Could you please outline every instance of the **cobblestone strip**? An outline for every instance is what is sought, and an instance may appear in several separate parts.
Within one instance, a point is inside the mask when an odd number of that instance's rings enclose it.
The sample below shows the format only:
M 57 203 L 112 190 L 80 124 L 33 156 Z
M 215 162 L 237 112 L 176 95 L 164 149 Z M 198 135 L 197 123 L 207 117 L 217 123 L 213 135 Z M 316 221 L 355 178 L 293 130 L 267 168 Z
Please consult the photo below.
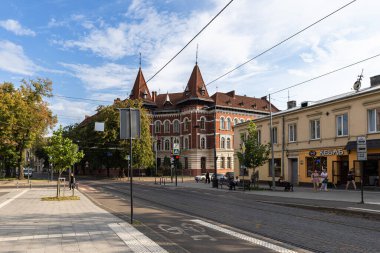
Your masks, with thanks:
M 138 253 L 167 253 L 167 251 L 160 247 L 160 246 L 140 232 L 128 223 L 112 223 L 108 225 L 125 243 L 133 252 Z

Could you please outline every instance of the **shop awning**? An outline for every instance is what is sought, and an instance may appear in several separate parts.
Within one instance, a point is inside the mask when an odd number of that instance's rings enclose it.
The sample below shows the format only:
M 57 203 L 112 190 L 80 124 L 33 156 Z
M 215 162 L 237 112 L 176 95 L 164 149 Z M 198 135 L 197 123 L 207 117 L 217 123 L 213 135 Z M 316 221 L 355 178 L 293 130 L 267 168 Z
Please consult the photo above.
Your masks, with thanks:
M 380 139 L 371 139 L 366 141 L 367 145 L 367 149 L 369 149 L 380 148 Z M 346 146 L 346 150 L 350 151 L 351 150 L 356 150 L 357 148 L 357 142 L 355 141 L 349 141 Z

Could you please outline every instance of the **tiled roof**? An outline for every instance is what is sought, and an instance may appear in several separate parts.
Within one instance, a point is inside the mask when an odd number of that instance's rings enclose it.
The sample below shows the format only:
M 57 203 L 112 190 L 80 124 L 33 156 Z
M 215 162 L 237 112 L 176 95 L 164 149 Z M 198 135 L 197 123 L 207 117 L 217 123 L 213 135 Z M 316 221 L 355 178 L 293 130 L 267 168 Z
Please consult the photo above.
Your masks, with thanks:
M 182 101 L 198 99 L 203 100 L 210 100 L 211 102 L 205 83 L 204 83 L 202 75 L 199 68 L 197 64 L 194 67 L 186 87 L 184 93 L 183 91 L 183 96 Z
M 266 97 L 261 98 L 257 98 L 237 95 L 236 96 L 235 91 L 231 91 L 227 93 L 216 92 L 211 98 L 215 101 L 217 106 L 229 107 L 231 108 L 249 110 L 265 111 L 269 112 L 269 102 L 266 98 Z M 277 107 L 275 107 L 272 103 L 272 112 L 277 112 L 279 111 Z
M 133 87 L 130 96 L 131 99 L 141 99 L 148 102 L 152 102 L 152 98 L 149 90 L 142 72 L 141 68 L 140 67 Z

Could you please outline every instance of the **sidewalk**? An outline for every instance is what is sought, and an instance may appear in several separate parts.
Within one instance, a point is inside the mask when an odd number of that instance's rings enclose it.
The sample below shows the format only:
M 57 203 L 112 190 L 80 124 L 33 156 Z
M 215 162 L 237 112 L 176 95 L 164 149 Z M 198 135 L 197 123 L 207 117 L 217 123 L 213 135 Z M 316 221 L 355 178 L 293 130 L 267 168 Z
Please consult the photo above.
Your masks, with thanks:
M 0 210 L 1 214 L 0 227 L 0 252 L 92 252 L 167 252 L 158 245 L 129 224 L 113 215 L 98 207 L 77 190 L 75 194 L 82 198 L 78 201 L 41 201 L 41 197 L 48 196 L 55 196 L 56 188 L 40 189 L 33 189 L 0 189 Z
M 320 208 L 334 208 L 348 211 L 357 212 L 372 213 L 380 215 L 380 192 L 372 191 L 364 191 L 364 204 L 358 204 L 361 200 L 361 194 L 360 190 L 353 190 L 331 189 L 327 192 L 314 192 L 312 188 L 304 187 L 294 187 L 294 192 L 284 192 L 282 186 L 275 191 L 269 190 L 267 185 L 264 184 L 259 186 L 264 190 L 258 190 L 244 191 L 241 189 L 234 191 L 230 191 L 226 185 L 221 188 L 216 189 L 212 187 L 212 183 L 208 184 L 201 182 L 197 183 L 194 181 L 183 182 L 179 181 L 177 183 L 178 187 L 202 189 L 217 191 L 227 191 L 232 193 L 249 194 L 260 196 L 263 202 L 288 204 Z M 167 187 L 175 187 L 175 182 L 166 184 Z

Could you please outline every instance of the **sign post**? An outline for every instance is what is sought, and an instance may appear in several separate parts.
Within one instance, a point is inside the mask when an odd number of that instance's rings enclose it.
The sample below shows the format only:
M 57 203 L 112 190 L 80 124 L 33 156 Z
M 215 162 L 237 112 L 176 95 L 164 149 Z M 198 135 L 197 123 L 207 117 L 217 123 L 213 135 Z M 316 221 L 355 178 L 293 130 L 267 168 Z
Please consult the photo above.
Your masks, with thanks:
M 179 143 L 173 143 L 173 156 L 174 160 L 173 158 L 175 173 L 175 184 L 177 187 L 177 174 L 179 159 L 180 152 L 180 148 Z
M 131 218 L 131 224 L 133 224 L 133 193 L 132 189 L 133 189 L 132 185 L 133 181 L 132 158 L 132 139 L 140 139 L 140 113 L 139 109 L 133 108 L 122 108 L 124 109 L 119 109 L 120 113 L 120 139 L 129 139 L 130 141 L 129 167 L 130 177 L 130 184 Z
M 367 148 L 366 137 L 364 136 L 358 136 L 357 139 L 357 160 L 360 161 L 361 180 L 361 200 L 360 204 L 364 204 L 364 189 L 363 185 L 364 181 L 363 175 L 364 171 L 364 165 L 362 161 L 366 161 L 367 159 Z

